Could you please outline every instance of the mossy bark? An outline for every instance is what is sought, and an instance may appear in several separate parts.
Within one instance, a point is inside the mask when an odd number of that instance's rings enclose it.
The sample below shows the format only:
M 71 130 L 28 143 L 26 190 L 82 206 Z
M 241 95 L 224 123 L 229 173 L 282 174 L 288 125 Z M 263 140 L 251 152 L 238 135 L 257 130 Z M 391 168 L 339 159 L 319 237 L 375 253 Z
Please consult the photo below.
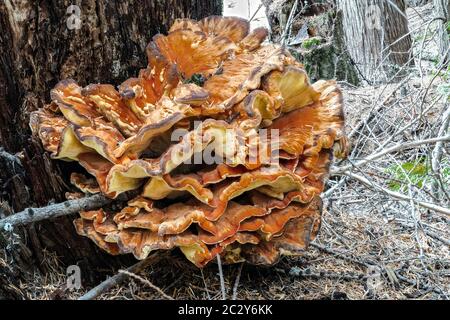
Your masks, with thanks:
M 329 1 L 319 0 L 312 1 L 299 1 L 298 6 L 294 14 L 295 18 L 290 27 L 290 37 L 287 42 L 289 49 L 297 59 L 303 63 L 312 81 L 316 81 L 320 79 L 336 79 L 342 81 L 346 81 L 355 85 L 359 84 L 359 79 L 357 71 L 352 63 L 343 40 L 344 34 L 342 28 L 342 16 L 341 12 L 337 12 L 335 7 Z M 275 1 L 265 1 L 267 9 L 266 11 L 271 29 L 271 37 L 274 42 L 281 41 L 281 37 L 284 31 L 288 17 L 293 7 L 294 1 L 290 0 L 279 0 Z M 303 39 L 298 40 L 296 35 L 303 33 Z
M 332 30 L 330 38 L 324 40 L 319 44 L 308 45 L 311 40 L 305 40 L 301 47 L 295 50 L 294 53 L 303 64 L 311 79 L 315 81 L 322 79 L 335 79 L 341 81 L 345 81 L 354 85 L 358 85 L 360 81 L 358 75 L 357 71 L 351 61 L 351 59 L 346 50 L 345 44 L 343 40 L 342 23 L 342 19 L 341 12 L 336 12 L 332 11 L 323 14 L 321 19 L 327 19 L 330 30 Z

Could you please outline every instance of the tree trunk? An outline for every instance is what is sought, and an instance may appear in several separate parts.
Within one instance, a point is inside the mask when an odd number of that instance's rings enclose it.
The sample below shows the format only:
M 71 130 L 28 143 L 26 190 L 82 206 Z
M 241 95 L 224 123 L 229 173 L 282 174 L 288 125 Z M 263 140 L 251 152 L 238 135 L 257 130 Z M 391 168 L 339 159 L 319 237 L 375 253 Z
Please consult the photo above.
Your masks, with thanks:
M 174 19 L 186 17 L 197 19 L 222 12 L 222 0 L 125 0 L 66 0 L 62 1 L 4 0 L 0 2 L 0 148 L 0 190 L 0 217 L 31 206 L 42 206 L 54 201 L 58 202 L 64 200 L 65 192 L 70 190 L 68 176 L 72 165 L 50 160 L 38 141 L 31 137 L 28 125 L 30 112 L 49 102 L 49 90 L 61 79 L 72 78 L 81 85 L 100 82 L 118 85 L 127 78 L 137 75 L 138 70 L 146 66 L 145 47 L 154 34 L 167 31 Z M 7 251 L 7 261 L 0 260 L 0 296 L 17 298 L 21 294 L 13 286 L 30 271 L 46 272 L 46 252 L 54 252 L 65 265 L 80 264 L 85 281 L 96 280 L 95 269 L 109 267 L 120 261 L 98 251 L 95 245 L 76 234 L 72 225 L 73 217 L 63 217 L 54 220 L 7 232 L 0 231 L 0 250 Z
M 295 9 L 293 7 L 295 3 L 295 0 L 261 0 L 266 9 L 266 15 L 270 26 L 271 32 L 270 36 L 272 41 L 277 43 L 281 42 L 281 38 L 287 26 L 286 25 L 292 10 L 295 18 L 290 27 L 291 36 L 295 36 L 296 32 L 300 29 L 303 23 L 310 18 L 321 15 L 330 10 L 332 6 L 330 2 L 326 0 L 299 0 Z M 312 25 L 310 29 L 315 29 Z M 321 29 L 316 32 L 321 33 Z M 313 32 L 315 31 L 309 30 L 309 31 Z
M 348 82 L 356 85 L 360 82 L 358 75 L 348 56 L 343 39 L 342 22 L 342 14 L 337 12 L 332 1 L 324 0 L 301 0 L 297 2 L 297 7 L 293 8 L 295 0 L 279 0 L 275 1 L 267 0 L 262 0 L 266 7 L 266 13 L 271 31 L 271 39 L 275 42 L 282 42 L 282 37 L 285 36 L 287 46 L 290 51 L 304 66 L 311 80 L 316 81 L 320 79 L 335 79 Z M 288 27 L 286 23 L 292 11 L 293 20 Z
M 450 45 L 450 0 L 434 0 L 433 4 L 435 9 L 435 16 L 440 18 L 444 18 L 446 20 L 439 20 L 439 40 L 440 38 L 439 46 L 439 50 L 440 56 L 445 62 L 450 62 L 450 53 L 449 49 Z
M 410 7 L 422 6 L 426 4 L 432 0 L 405 0 L 407 6 Z
M 407 73 L 406 70 L 398 74 L 399 69 L 404 66 L 413 65 L 412 52 L 411 48 L 412 44 L 411 38 L 408 33 L 408 23 L 405 11 L 405 4 L 404 0 L 394 0 L 390 1 L 382 0 L 337 0 L 338 7 L 343 13 L 343 20 L 345 39 L 348 50 L 351 57 L 358 69 L 362 78 L 370 83 L 383 82 L 388 80 L 395 76 L 396 79 Z

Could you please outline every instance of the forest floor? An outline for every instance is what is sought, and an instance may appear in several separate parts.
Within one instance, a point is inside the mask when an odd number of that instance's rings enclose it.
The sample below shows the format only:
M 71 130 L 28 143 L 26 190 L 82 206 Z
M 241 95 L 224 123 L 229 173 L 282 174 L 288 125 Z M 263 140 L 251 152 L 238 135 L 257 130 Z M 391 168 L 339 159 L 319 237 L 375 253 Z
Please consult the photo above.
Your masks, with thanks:
M 450 220 L 448 216 L 422 207 L 413 201 L 399 201 L 379 188 L 408 195 L 412 199 L 427 200 L 432 174 L 428 169 L 418 171 L 406 169 L 412 162 L 414 169 L 426 162 L 433 146 L 426 145 L 399 153 L 387 154 L 376 161 L 359 166 L 353 173 L 369 177 L 377 185 L 372 188 L 348 176 L 334 175 L 329 184 L 330 189 L 324 196 L 325 202 L 321 232 L 308 251 L 299 258 L 285 258 L 274 267 L 264 268 L 247 265 L 223 266 L 223 272 L 227 298 L 248 299 L 450 299 Z M 355 87 L 342 83 L 346 104 L 347 128 L 353 148 L 350 161 L 335 167 L 355 162 L 377 152 L 387 139 L 401 143 L 436 137 L 444 111 L 448 106 L 448 93 L 441 93 L 448 79 L 432 61 L 436 51 L 433 46 L 433 35 L 432 29 L 413 34 L 415 47 L 416 66 L 408 70 L 409 76 L 401 82 L 384 85 Z M 163 297 L 148 282 L 158 287 L 166 294 L 176 299 L 221 299 L 222 295 L 218 267 L 215 263 L 201 270 L 191 265 L 177 252 L 172 252 L 169 260 L 165 259 L 139 273 L 140 278 L 129 278 L 124 283 L 101 295 L 99 299 L 158 299 Z M 52 299 L 66 284 L 66 271 L 59 265 L 57 257 L 47 254 L 47 264 L 55 271 L 44 278 L 36 277 L 33 284 L 22 284 L 31 299 Z M 429 6 L 408 11 L 413 28 L 428 19 Z M 90 288 L 64 293 L 63 298 L 76 299 Z M 449 208 L 450 200 L 445 195 L 433 202 L 444 208 Z M 440 161 L 448 166 L 450 162 L 448 147 Z M 443 188 L 448 190 L 450 175 L 443 176 Z M 406 125 L 408 130 L 398 130 Z

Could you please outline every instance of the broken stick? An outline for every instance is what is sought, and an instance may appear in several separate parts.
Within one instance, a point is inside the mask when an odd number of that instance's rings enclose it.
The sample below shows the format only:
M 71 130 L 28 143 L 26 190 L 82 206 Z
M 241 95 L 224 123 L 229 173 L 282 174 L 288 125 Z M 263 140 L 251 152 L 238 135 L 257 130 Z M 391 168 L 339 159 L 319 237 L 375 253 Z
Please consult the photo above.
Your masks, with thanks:
M 119 273 L 107 279 L 89 291 L 77 300 L 92 300 L 96 298 L 102 294 L 106 292 L 115 286 L 121 283 L 129 277 L 129 275 L 120 271 Z M 160 253 L 149 256 L 146 260 L 141 261 L 125 270 L 128 272 L 134 274 L 143 270 L 152 264 L 159 262 L 165 255 Z
M 104 196 L 99 194 L 86 197 L 80 199 L 70 200 L 61 203 L 53 204 L 45 207 L 37 208 L 28 208 L 22 211 L 9 216 L 0 220 L 0 230 L 11 228 L 9 227 L 21 226 L 40 221 L 52 218 L 68 215 L 77 213 L 81 211 L 86 211 L 98 209 L 114 201 L 115 200 L 107 198 Z M 125 201 L 129 199 L 131 195 L 125 194 L 119 196 L 116 200 L 121 201 Z

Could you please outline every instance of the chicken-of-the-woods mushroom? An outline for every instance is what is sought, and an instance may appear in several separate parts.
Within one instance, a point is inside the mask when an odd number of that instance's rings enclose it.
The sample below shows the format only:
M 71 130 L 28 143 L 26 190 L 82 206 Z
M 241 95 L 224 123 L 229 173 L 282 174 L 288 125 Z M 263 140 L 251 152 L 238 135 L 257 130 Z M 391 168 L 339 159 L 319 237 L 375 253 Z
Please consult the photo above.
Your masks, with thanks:
M 78 190 L 76 194 L 101 193 L 111 198 L 135 189 L 140 195 L 120 210 L 107 207 L 94 211 L 80 212 L 80 217 L 74 221 L 76 231 L 112 255 L 132 253 L 137 259 L 145 259 L 152 251 L 179 248 L 190 261 L 199 267 L 205 266 L 219 254 L 226 263 L 248 262 L 254 264 L 272 265 L 283 255 L 300 255 L 319 232 L 321 219 L 321 196 L 333 156 L 344 157 L 347 151 L 344 123 L 342 94 L 334 81 L 321 81 L 311 84 L 304 69 L 285 48 L 271 44 L 263 44 L 268 33 L 263 27 L 250 32 L 249 22 L 241 18 L 212 16 L 199 21 L 180 19 L 175 22 L 167 35 L 157 34 L 147 48 L 148 65 L 137 77 L 129 79 L 117 87 L 105 84 L 95 84 L 82 88 L 72 80 L 62 80 L 51 92 L 52 103 L 31 114 L 30 127 L 53 159 L 78 162 L 83 168 L 69 177 L 71 182 Z

